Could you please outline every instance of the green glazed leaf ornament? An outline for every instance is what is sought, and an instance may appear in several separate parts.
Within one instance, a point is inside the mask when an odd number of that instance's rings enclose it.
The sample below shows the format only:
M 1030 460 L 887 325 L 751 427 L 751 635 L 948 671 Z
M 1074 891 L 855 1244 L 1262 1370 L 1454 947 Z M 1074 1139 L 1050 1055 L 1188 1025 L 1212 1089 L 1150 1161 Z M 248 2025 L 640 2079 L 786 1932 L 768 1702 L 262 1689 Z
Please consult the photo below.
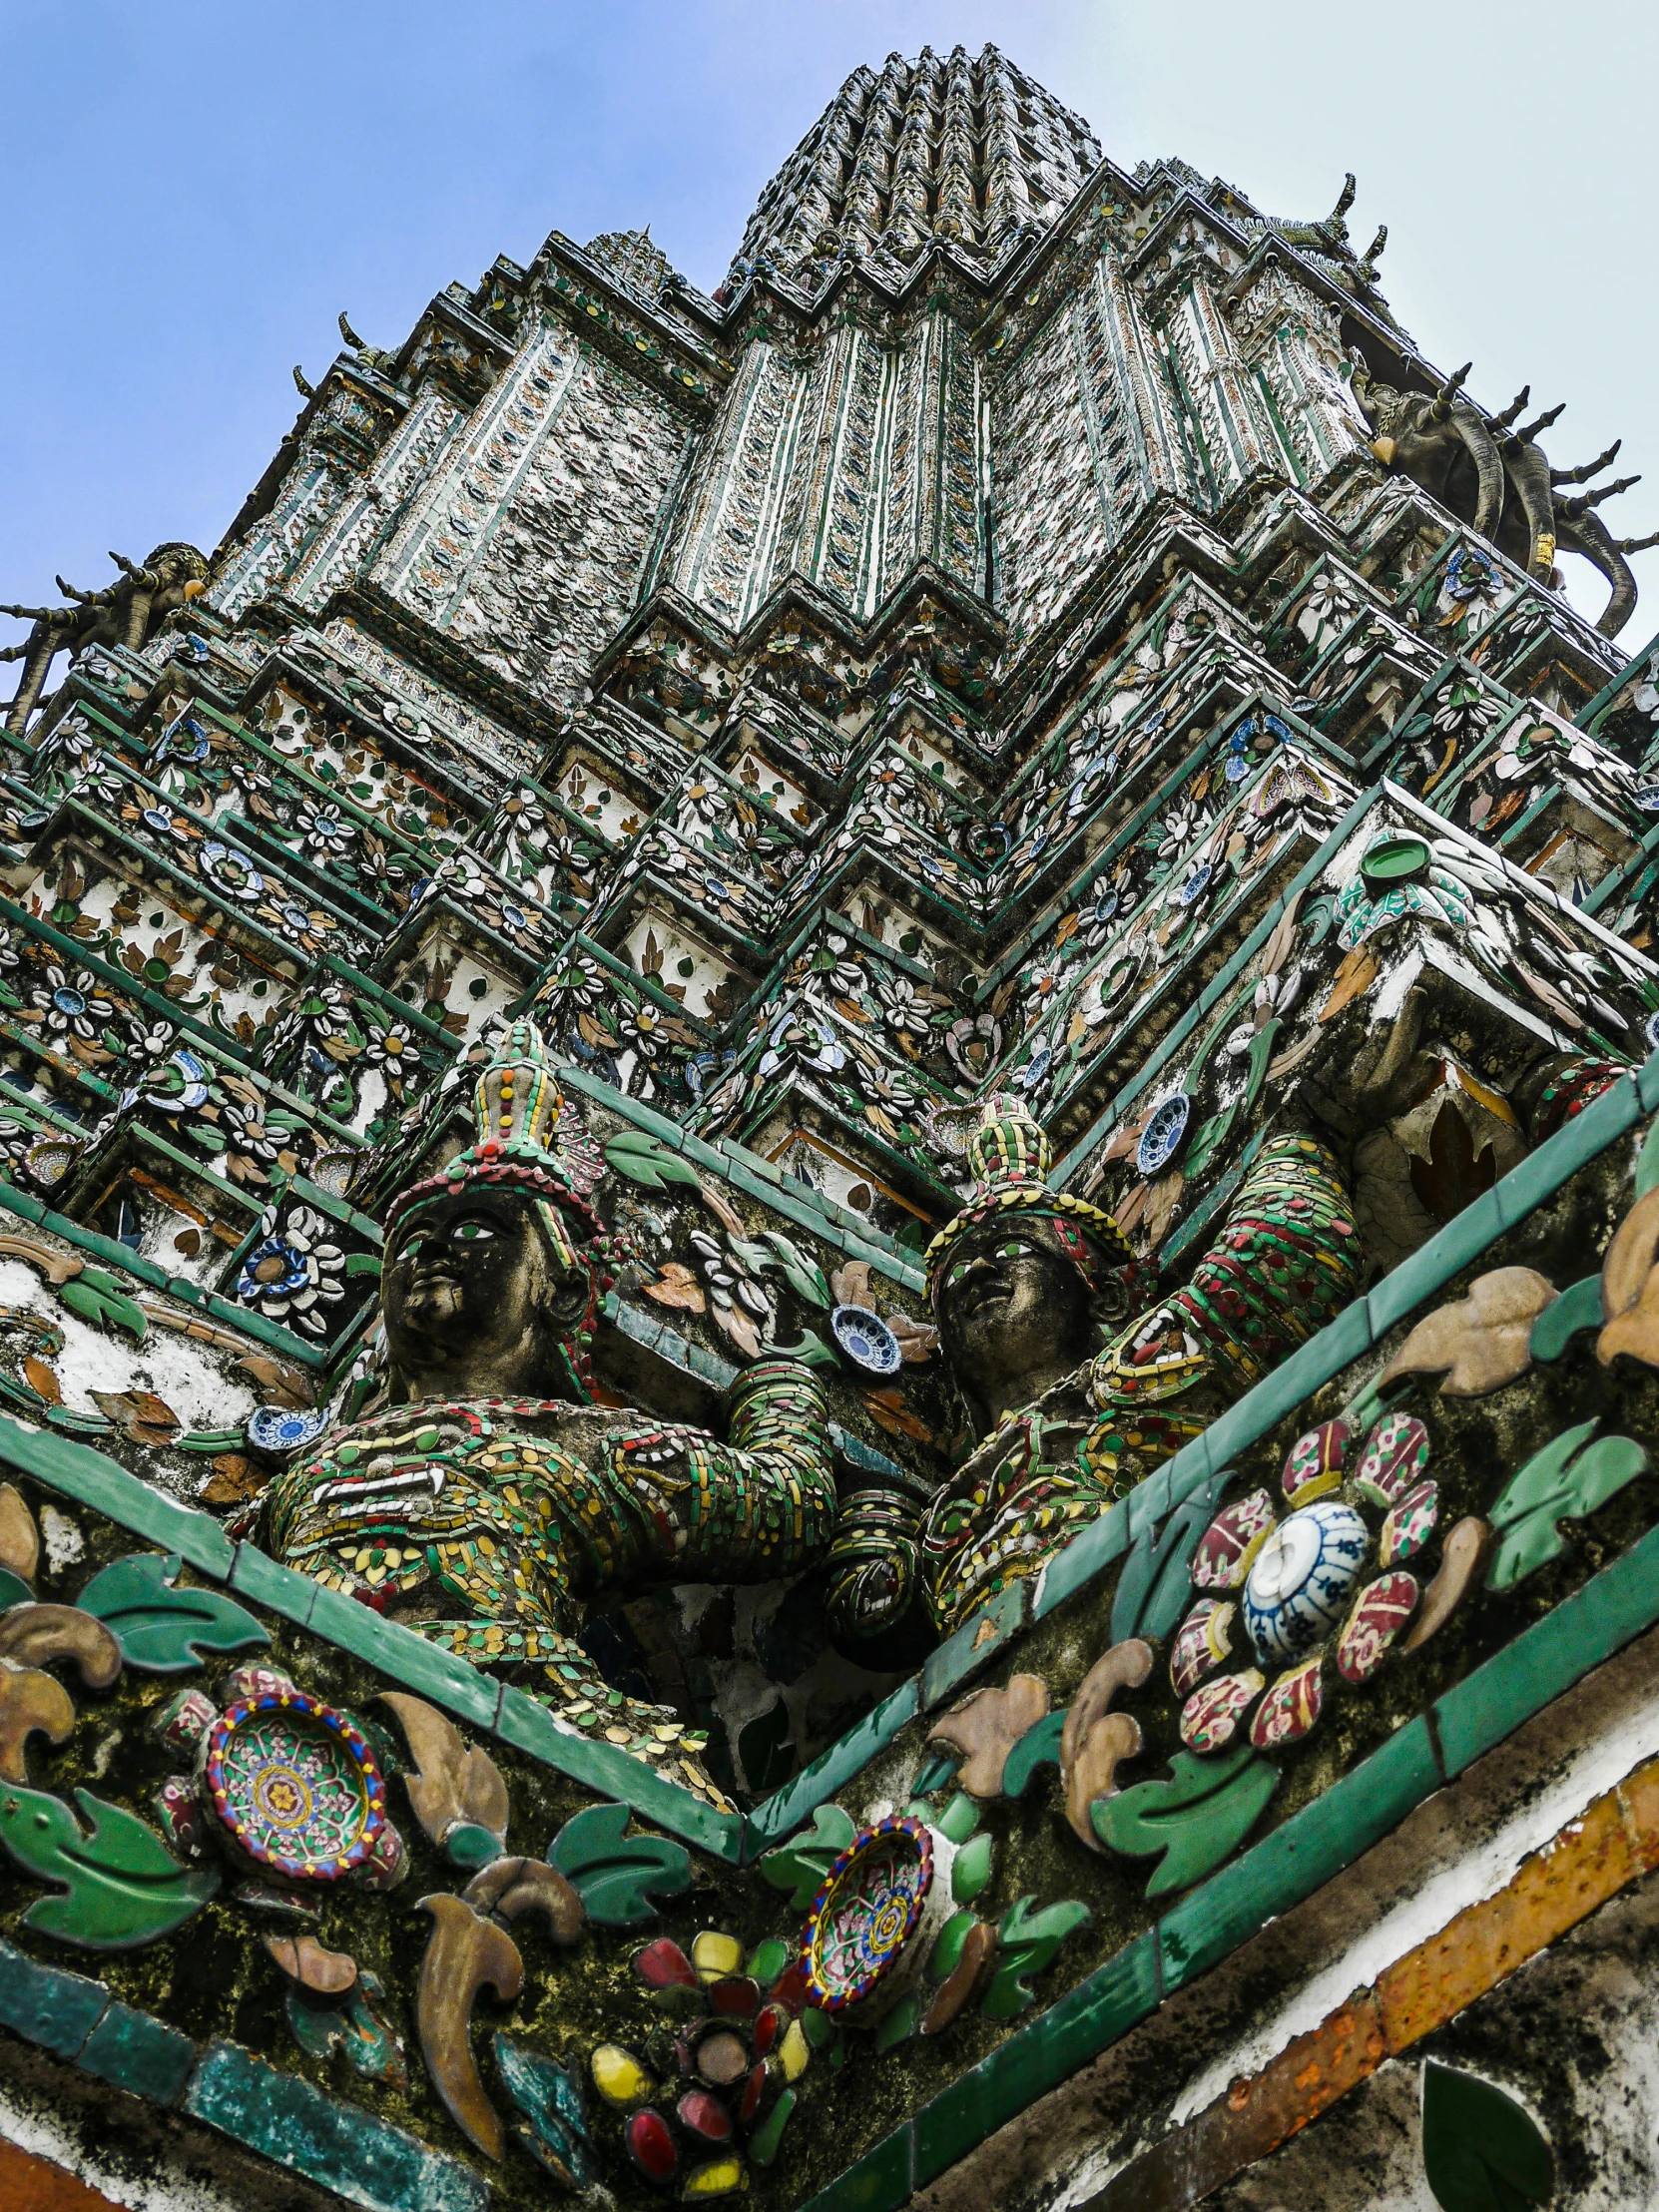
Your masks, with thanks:
M 1142 1525 L 1120 1576 L 1113 1602 L 1110 1640 L 1115 1644 L 1136 1636 L 1154 1642 L 1168 1634 L 1191 1602 L 1190 1561 L 1234 1470 L 1229 1467 L 1204 1478 L 1186 1498 L 1178 1501 L 1161 1527 L 1149 1517 Z
M 626 1805 L 604 1804 L 590 1807 L 566 1822 L 549 1847 L 548 1861 L 578 1891 L 590 1920 L 604 1926 L 630 1926 L 656 1918 L 652 1894 L 677 1894 L 690 1886 L 691 1860 L 683 1846 L 659 1835 L 626 1835 L 631 1810 Z
M 526 2147 L 565 2190 L 587 2191 L 600 2181 L 600 2170 L 592 2147 L 579 2067 L 547 2057 L 527 2044 L 497 2032 L 492 2044 L 501 2079 L 523 2118 L 518 2131 Z
M 1002 1795 L 1010 1799 L 1022 1798 L 1035 1773 L 1044 1765 L 1059 1766 L 1061 1739 L 1067 1717 L 1067 1708 L 1050 1713 L 1025 1732 L 1008 1754 L 1003 1770 Z
M 117 1278 L 101 1268 L 87 1264 L 73 1279 L 60 1285 L 57 1295 L 69 1309 L 92 1323 L 123 1329 L 142 1342 L 148 1330 L 147 1318 Z
M 1528 2212 L 1529 2207 L 1547 2204 L 1554 2192 L 1555 2176 L 1551 2147 L 1529 2114 L 1508 2094 L 1479 2078 L 1428 2060 L 1422 2071 L 1422 2148 L 1425 2177 L 1441 2212 Z
M 695 1169 L 650 1133 L 642 1131 L 623 1131 L 612 1137 L 605 1147 L 606 1161 L 613 1171 L 644 1188 L 657 1190 L 669 1183 L 698 1184 L 699 1179 Z
M 1646 1469 L 1649 1454 L 1630 1437 L 1611 1435 L 1589 1442 L 1599 1422 L 1594 1418 L 1558 1433 L 1517 1470 L 1494 1503 L 1489 1518 L 1499 1537 L 1485 1581 L 1491 1591 L 1506 1591 L 1560 1554 L 1566 1542 L 1556 1523 L 1564 1519 L 1581 1519 L 1592 1513 Z
M 998 1930 L 1000 1944 L 996 1971 L 980 2005 L 981 2013 L 992 2019 L 1010 2018 L 1034 2002 L 1034 1994 L 1026 1985 L 1027 1977 L 1042 1970 L 1050 1962 L 1064 1938 L 1091 1919 L 1090 1908 L 1078 1901 L 1061 1901 L 1033 1912 L 1034 1896 L 1021 1897 L 1003 1917 Z
M 1573 1338 L 1581 1332 L 1600 1328 L 1604 1320 L 1601 1280 L 1599 1272 L 1572 1285 L 1540 1313 L 1532 1328 L 1528 1348 L 1532 1362 L 1550 1363 L 1560 1358 Z
M 833 1860 L 852 1843 L 857 1830 L 851 1818 L 835 1804 L 823 1804 L 815 1809 L 812 1829 L 763 1857 L 759 1863 L 763 1876 L 774 1888 L 789 1891 L 791 1907 L 802 1912 L 812 1906 Z
M 83 1834 L 67 1804 L 47 1793 L 0 1786 L 0 1839 L 15 1862 L 39 1881 L 63 1885 L 60 1893 L 35 1902 L 23 1916 L 25 1926 L 69 1943 L 96 1949 L 129 1949 L 165 1936 L 195 1915 L 217 1892 L 221 1879 L 216 1871 L 191 1872 L 174 1860 L 158 1834 L 135 1815 L 80 1788 L 75 1797 L 90 1831 Z
M 1127 1856 L 1163 1855 L 1145 1894 L 1149 1899 L 1191 1886 L 1227 1859 L 1258 1819 L 1279 1783 L 1279 1770 L 1243 1745 L 1223 1757 L 1202 1759 L 1185 1750 L 1174 1755 L 1168 1780 L 1152 1780 L 1095 1801 L 1089 1812 L 1100 1842 Z
M 270 1634 L 249 1610 L 219 1591 L 191 1586 L 174 1587 L 183 1562 L 180 1554 L 143 1553 L 118 1560 L 98 1573 L 79 1595 L 78 1606 L 106 1623 L 118 1640 L 126 1663 L 141 1670 L 164 1673 L 185 1671 L 203 1665 L 205 1654 L 220 1655 L 271 1644 Z
M 768 1230 L 763 1240 L 777 1257 L 769 1264 L 781 1267 L 789 1287 L 805 1302 L 827 1310 L 832 1303 L 829 1283 L 822 1270 L 784 1233 Z

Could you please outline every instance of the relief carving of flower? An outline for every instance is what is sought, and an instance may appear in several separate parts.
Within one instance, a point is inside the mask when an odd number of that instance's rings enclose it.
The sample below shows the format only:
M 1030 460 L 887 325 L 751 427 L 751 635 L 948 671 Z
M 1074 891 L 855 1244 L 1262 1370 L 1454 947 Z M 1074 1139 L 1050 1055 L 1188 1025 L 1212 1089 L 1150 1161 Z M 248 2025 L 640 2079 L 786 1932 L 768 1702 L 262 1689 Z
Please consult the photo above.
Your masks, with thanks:
M 1001 1024 L 987 1011 L 975 1016 L 962 1016 L 946 1031 L 945 1044 L 947 1055 L 959 1074 L 969 1081 L 977 1081 L 986 1074 L 1002 1050 Z
M 240 903 L 251 904 L 263 896 L 266 890 L 266 878 L 246 857 L 221 841 L 209 839 L 203 843 L 197 855 L 198 870 L 218 891 Z
M 318 1339 L 327 1335 L 328 1321 L 323 1309 L 343 1300 L 344 1253 L 331 1239 L 332 1224 L 313 1207 L 294 1206 L 281 1230 L 276 1230 L 275 1209 L 266 1214 L 262 1239 L 246 1254 L 237 1283 L 237 1297 L 270 1320 L 284 1323 Z
M 45 968 L 45 981 L 31 993 L 31 1005 L 49 1032 L 59 1035 L 72 1035 L 91 1042 L 114 1016 L 115 1006 L 93 974 L 83 969 L 73 974 L 54 962 Z

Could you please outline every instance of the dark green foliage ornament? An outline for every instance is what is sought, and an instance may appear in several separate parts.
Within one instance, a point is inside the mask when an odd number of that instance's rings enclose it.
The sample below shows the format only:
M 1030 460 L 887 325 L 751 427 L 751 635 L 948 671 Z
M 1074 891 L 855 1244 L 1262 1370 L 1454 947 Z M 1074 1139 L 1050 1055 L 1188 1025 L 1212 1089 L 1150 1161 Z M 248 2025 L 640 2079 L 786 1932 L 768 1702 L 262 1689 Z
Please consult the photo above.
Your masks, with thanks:
M 631 1926 L 657 1917 L 652 1894 L 677 1894 L 690 1886 L 691 1857 L 680 1844 L 656 1835 L 626 1835 L 631 1810 L 625 1805 L 603 1803 L 579 1813 L 565 1824 L 549 1847 L 548 1862 L 576 1888 L 591 1921 L 604 1926 Z
M 158 1834 L 133 1814 L 80 1788 L 75 1795 L 90 1832 L 83 1834 L 67 1804 L 46 1793 L 0 1786 L 0 1839 L 15 1862 L 39 1881 L 63 1885 L 62 1893 L 35 1902 L 23 1916 L 25 1926 L 66 1942 L 97 1949 L 129 1949 L 165 1936 L 195 1915 L 218 1891 L 218 1872 L 190 1872 L 173 1859 Z
M 763 1857 L 759 1863 L 764 1878 L 777 1889 L 789 1891 L 791 1907 L 804 1912 L 812 1905 L 834 1859 L 851 1845 L 857 1832 L 854 1822 L 841 1808 L 830 1802 L 815 1809 L 812 1829 Z
M 126 1663 L 143 1671 L 180 1672 L 203 1665 L 205 1654 L 219 1656 L 254 1647 L 270 1646 L 270 1634 L 248 1610 L 218 1591 L 191 1586 L 174 1586 L 183 1562 L 180 1554 L 143 1553 L 129 1556 L 106 1567 L 83 1589 L 77 1602 L 81 1609 L 104 1621 L 118 1639 Z
M 1095 1801 L 1090 1816 L 1098 1838 L 1112 1849 L 1131 1856 L 1163 1855 L 1146 1892 L 1148 1899 L 1190 1886 L 1223 1862 L 1253 1826 L 1280 1781 L 1278 1769 L 1257 1757 L 1247 1744 L 1218 1758 L 1200 1758 L 1186 1751 L 1174 1755 L 1168 1780 L 1151 1780 Z
M 614 1135 L 606 1145 L 605 1156 L 609 1168 L 627 1179 L 648 1189 L 659 1190 L 669 1183 L 698 1185 L 699 1179 L 695 1169 L 657 1138 L 647 1132 L 629 1130 Z
M 1488 1590 L 1507 1590 L 1558 1555 L 1566 1544 L 1556 1522 L 1585 1517 L 1599 1508 L 1647 1467 L 1648 1453 L 1630 1437 L 1611 1435 L 1588 1442 L 1599 1422 L 1594 1418 L 1560 1432 L 1519 1468 L 1495 1501 L 1489 1516 L 1499 1538 L 1485 1581 Z
M 526 2044 L 498 2033 L 492 2045 L 501 2080 L 525 2119 L 518 2129 L 521 2141 L 564 2189 L 581 2191 L 591 2188 L 600 2178 L 591 2143 L 579 2070 L 547 2057 Z
M 1042 1970 L 1051 1960 L 1064 1938 L 1091 1919 L 1089 1907 L 1078 1901 L 1062 1901 L 1034 1910 L 1035 1898 L 1030 1895 L 1020 1898 L 1003 1917 L 998 1930 L 1000 1944 L 996 1970 L 979 2008 L 987 2017 L 997 2019 L 1011 2018 L 1034 2002 L 1034 1993 L 1026 1985 L 1026 1977 Z
M 90 1322 L 123 1329 L 142 1343 L 148 1328 L 147 1318 L 118 1278 L 98 1267 L 87 1264 L 75 1277 L 59 1286 L 57 1295 L 69 1309 Z
M 1533 2120 L 1515 2100 L 1489 2082 L 1428 2060 L 1422 2071 L 1422 2146 L 1425 2177 L 1442 2212 L 1527 2212 L 1528 2207 L 1546 2204 L 1554 2193 L 1554 2164 L 1550 2147 Z

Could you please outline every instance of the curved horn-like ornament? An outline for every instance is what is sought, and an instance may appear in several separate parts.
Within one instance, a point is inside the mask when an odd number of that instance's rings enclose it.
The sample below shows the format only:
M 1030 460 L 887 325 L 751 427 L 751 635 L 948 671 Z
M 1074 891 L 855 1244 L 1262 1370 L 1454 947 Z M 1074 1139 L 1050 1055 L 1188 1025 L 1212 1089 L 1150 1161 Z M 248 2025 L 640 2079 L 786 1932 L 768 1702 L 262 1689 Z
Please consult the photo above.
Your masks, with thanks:
M 470 2015 L 478 1992 L 487 1987 L 509 2003 L 522 1988 L 522 1960 L 515 1943 L 494 1921 L 483 1919 L 463 1899 L 442 1893 L 417 1901 L 417 1909 L 429 1913 L 435 1925 L 424 1955 L 417 1992 L 417 2027 L 426 2069 L 445 2108 L 473 2144 L 492 2160 L 501 2160 L 504 2145 L 500 2119 L 484 2091 L 470 2044 Z
M 579 1894 L 565 1876 L 542 1861 L 520 1858 L 501 1858 L 478 1872 L 462 1894 L 463 1900 L 481 1914 L 491 1914 L 508 1924 L 533 1911 L 542 1914 L 554 1942 L 566 1947 L 577 1942 L 587 1923 L 587 1912 Z
M 1515 432 L 1516 437 L 1523 442 L 1532 442 L 1540 431 L 1550 426 L 1565 410 L 1565 401 L 1539 415 L 1531 422 L 1523 426 Z
M 1464 381 L 1472 369 L 1472 360 L 1467 362 L 1441 386 L 1430 408 L 1429 419 L 1435 422 L 1443 422 L 1450 418 L 1453 403 Z
M 1550 472 L 1551 483 L 1556 486 L 1586 482 L 1612 463 L 1622 446 L 1622 438 L 1618 438 L 1592 462 L 1569 470 L 1559 470 L 1552 468 Z
M 1503 462 L 1496 443 L 1476 409 L 1468 405 L 1453 407 L 1448 405 L 1441 420 L 1449 418 L 1474 462 L 1477 473 L 1477 503 L 1473 526 L 1477 533 L 1490 538 L 1497 527 L 1503 510 L 1505 486 Z
M 87 1688 L 106 1689 L 121 1675 L 123 1660 L 120 1644 L 106 1624 L 81 1608 L 42 1603 L 19 1603 L 0 1615 L 0 1658 L 24 1667 L 39 1667 L 60 1657 L 73 1659 Z
M 0 1664 L 0 1779 L 26 1786 L 25 1748 L 29 1735 L 44 1732 L 55 1745 L 65 1742 L 74 1727 L 75 1711 L 67 1692 L 54 1677 L 33 1669 Z

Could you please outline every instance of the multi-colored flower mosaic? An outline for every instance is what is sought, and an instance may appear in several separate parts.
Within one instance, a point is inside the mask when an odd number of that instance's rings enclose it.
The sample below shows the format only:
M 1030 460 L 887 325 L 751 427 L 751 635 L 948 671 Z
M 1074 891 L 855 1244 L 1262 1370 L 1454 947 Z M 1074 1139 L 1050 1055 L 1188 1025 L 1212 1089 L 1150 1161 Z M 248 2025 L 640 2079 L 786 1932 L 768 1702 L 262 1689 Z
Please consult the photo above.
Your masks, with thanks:
M 1421 1600 L 1421 1559 L 1435 1533 L 1440 1511 L 1439 1487 L 1428 1474 L 1428 1431 L 1413 1414 L 1385 1412 L 1358 1443 L 1345 1419 L 1333 1419 L 1299 1439 L 1286 1458 L 1280 1481 L 1287 1515 L 1263 1487 L 1227 1506 L 1213 1519 L 1196 1547 L 1191 1573 L 1199 1597 L 1176 1634 L 1170 1658 L 1171 1683 L 1182 1702 L 1179 1725 L 1182 1742 L 1197 1755 L 1221 1754 L 1245 1737 L 1260 1752 L 1286 1747 L 1310 1733 L 1337 1685 L 1362 1686 L 1378 1671 L 1409 1626 Z
M 773 1937 L 750 1952 L 731 1935 L 707 1930 L 694 1938 L 689 1954 L 668 1936 L 649 1943 L 636 1957 L 635 1970 L 668 2026 L 645 2039 L 644 2056 L 617 2042 L 602 2044 L 591 2053 L 590 2074 L 601 2099 L 625 2117 L 622 2139 L 636 2171 L 661 2188 L 676 2185 L 680 2200 L 695 2202 L 726 2195 L 748 2186 L 750 2166 L 771 2166 L 798 2098 L 796 2086 L 816 2049 L 826 2049 L 836 2032 L 824 2013 L 809 2009 L 807 1975 L 788 1943 Z

